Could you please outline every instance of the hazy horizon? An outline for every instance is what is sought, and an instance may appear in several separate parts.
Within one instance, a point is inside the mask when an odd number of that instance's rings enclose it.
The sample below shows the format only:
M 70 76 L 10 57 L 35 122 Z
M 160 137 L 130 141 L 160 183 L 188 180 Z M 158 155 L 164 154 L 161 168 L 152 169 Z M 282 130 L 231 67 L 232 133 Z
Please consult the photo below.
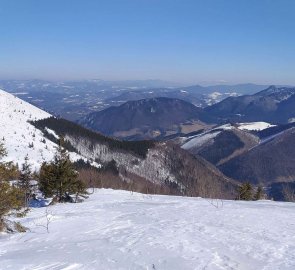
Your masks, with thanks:
M 26 80 L 37 79 L 61 81 L 70 80 L 87 80 L 95 78 L 114 81 L 129 80 L 162 80 L 186 85 L 231 84 L 250 83 L 270 85 L 295 85 L 295 79 L 293 75 L 295 68 L 295 36 L 290 34 L 295 27 L 293 16 L 295 9 L 295 2 L 288 0 L 279 1 L 263 0 L 259 1 L 251 0 L 214 0 L 202 1 L 188 0 L 184 1 L 152 0 L 96 1 L 92 0 L 84 1 L 80 0 L 48 1 L 26 0 L 28 1 L 2 0 L 0 11 L 0 30 L 2 38 L 0 44 L 0 79 Z
M 87 79 L 83 78 L 79 79 L 54 79 L 32 78 L 23 79 L 15 78 L 1 78 L 0 76 L 0 81 L 40 81 L 56 83 L 61 82 L 68 82 L 95 81 L 99 81 L 109 83 L 125 83 L 130 82 L 131 84 L 133 83 L 140 82 L 144 85 L 144 82 L 151 82 L 160 83 L 163 85 L 167 85 L 163 87 L 178 87 L 199 86 L 203 86 L 203 87 L 223 85 L 225 86 L 246 85 L 250 85 L 273 86 L 271 85 L 280 86 L 288 86 L 292 87 L 295 86 L 295 85 L 289 84 L 280 83 L 276 84 L 269 83 L 243 82 L 235 82 L 237 83 L 231 82 L 218 81 L 206 82 L 201 82 L 183 83 L 175 81 L 169 81 L 158 79 L 137 79 L 115 80 L 108 80 L 96 78 L 91 78 Z

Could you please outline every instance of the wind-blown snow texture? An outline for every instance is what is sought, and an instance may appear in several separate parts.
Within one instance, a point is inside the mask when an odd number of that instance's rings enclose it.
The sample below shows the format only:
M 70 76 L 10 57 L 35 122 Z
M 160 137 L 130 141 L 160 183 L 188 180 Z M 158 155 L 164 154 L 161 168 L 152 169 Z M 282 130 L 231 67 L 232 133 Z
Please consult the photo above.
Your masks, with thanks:
M 28 155 L 30 163 L 31 163 L 34 169 L 38 170 L 43 162 L 52 160 L 56 151 L 57 145 L 46 138 L 42 132 L 34 127 L 29 121 L 35 121 L 50 117 L 50 114 L 16 97 L 0 89 L 0 140 L 4 145 L 8 155 L 2 159 L 5 161 L 11 161 L 20 165 L 24 162 L 25 155 Z M 74 161 L 78 159 L 87 159 L 73 152 L 70 155 L 71 160 Z
M 45 225 L 45 208 L 35 208 L 25 218 L 21 219 L 24 225 L 31 229 L 29 233 L 10 235 L 0 235 L 0 270 L 13 269 L 28 269 L 33 270 L 56 269 L 167 269 L 171 270 L 176 269 L 248 269 L 273 269 L 295 269 L 295 204 L 266 201 L 252 202 L 230 201 L 224 201 L 223 207 L 216 208 L 209 201 L 199 198 L 164 196 L 152 196 L 113 190 L 97 190 L 82 204 L 62 204 L 48 207 L 53 219 L 49 226 L 49 234 L 41 225 Z

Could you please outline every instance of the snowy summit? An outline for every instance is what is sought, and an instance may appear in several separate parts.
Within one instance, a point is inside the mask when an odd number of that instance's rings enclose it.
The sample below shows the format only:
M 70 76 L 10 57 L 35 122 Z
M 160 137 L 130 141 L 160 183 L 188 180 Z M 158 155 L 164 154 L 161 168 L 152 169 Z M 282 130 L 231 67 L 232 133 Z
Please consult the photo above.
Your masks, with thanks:
M 51 117 L 50 114 L 0 89 L 0 135 L 0 140 L 4 145 L 8 155 L 2 159 L 5 161 L 13 161 L 13 163 L 18 163 L 19 165 L 23 163 L 26 155 L 28 155 L 30 162 L 34 169 L 38 170 L 44 161 L 50 161 L 53 159 L 57 145 L 53 142 L 44 137 L 44 134 L 33 126 L 30 122 Z M 83 158 L 75 153 L 69 153 L 72 160 Z M 49 133 L 55 132 L 47 129 Z

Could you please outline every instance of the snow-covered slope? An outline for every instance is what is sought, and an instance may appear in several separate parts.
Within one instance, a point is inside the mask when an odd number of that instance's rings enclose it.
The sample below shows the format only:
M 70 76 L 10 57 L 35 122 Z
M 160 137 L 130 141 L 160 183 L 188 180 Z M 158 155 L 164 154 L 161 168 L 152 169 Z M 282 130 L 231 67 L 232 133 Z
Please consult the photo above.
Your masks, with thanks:
M 48 213 L 52 219 L 49 225 L 49 234 L 42 225 L 46 225 L 45 208 L 32 209 L 25 218 L 19 220 L 31 230 L 25 234 L 5 235 L 0 235 L 0 270 L 13 269 L 31 270 L 68 269 L 127 269 L 131 270 L 146 269 L 152 270 L 195 269 L 215 270 L 220 269 L 248 270 L 253 269 L 276 270 L 295 270 L 295 237 L 294 233 L 295 225 L 295 204 L 266 201 L 251 202 L 229 201 L 219 202 L 219 208 L 214 207 L 209 201 L 199 198 L 164 196 L 152 196 L 122 191 L 104 190 L 97 190 L 82 204 L 64 204 L 48 207 Z
M 186 138 L 185 137 L 181 138 L 182 145 L 181 147 L 186 150 L 188 150 L 192 148 L 199 147 L 211 141 L 219 134 L 223 131 L 226 130 L 230 130 L 234 128 L 231 124 L 225 124 L 223 125 L 222 125 L 204 132 L 200 134 L 196 135 Z
M 182 137 L 178 140 L 181 142 L 182 148 L 187 150 L 205 145 L 207 143 L 212 143 L 214 138 L 216 137 L 223 131 L 235 130 L 238 129 L 242 131 L 259 131 L 272 127 L 276 126 L 275 125 L 265 122 L 250 122 L 248 123 L 236 123 L 235 125 L 229 124 L 225 124 L 206 131 L 200 134 L 188 137 Z M 249 136 L 251 135 L 249 132 Z
M 249 123 L 239 123 L 237 124 L 239 129 L 244 130 L 252 130 L 259 131 L 272 127 L 276 126 L 275 125 L 265 122 L 251 122 Z
M 204 104 L 202 105 L 210 106 L 219 102 L 227 98 L 228 97 L 234 97 L 239 96 L 239 94 L 235 92 L 226 92 L 224 93 L 215 91 L 209 94 L 204 94 L 203 96 L 203 100 Z
M 16 97 L 0 89 L 0 140 L 4 145 L 8 154 L 3 160 L 8 161 L 12 161 L 21 165 L 24 161 L 25 156 L 28 154 L 30 162 L 34 169 L 38 169 L 43 162 L 52 160 L 53 157 L 56 150 L 56 144 L 45 138 L 42 132 L 34 127 L 29 121 L 41 120 L 50 117 L 50 114 Z M 83 158 L 75 153 L 70 153 L 71 160 L 75 160 Z

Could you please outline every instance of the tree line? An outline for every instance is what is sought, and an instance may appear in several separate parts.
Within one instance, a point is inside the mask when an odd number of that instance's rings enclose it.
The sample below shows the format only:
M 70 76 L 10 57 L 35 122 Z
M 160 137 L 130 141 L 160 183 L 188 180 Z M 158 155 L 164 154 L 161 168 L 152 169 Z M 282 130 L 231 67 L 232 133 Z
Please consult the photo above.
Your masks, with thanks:
M 45 128 L 49 128 L 55 131 L 59 134 L 65 135 L 67 134 L 73 136 L 73 137 L 77 136 L 88 139 L 94 147 L 96 144 L 102 144 L 106 145 L 110 148 L 118 151 L 122 151 L 131 152 L 142 158 L 145 158 L 147 154 L 149 149 L 154 147 L 157 144 L 153 141 L 148 140 L 138 141 L 125 141 L 113 138 L 108 137 L 101 134 L 82 127 L 77 124 L 61 118 L 50 117 L 45 119 L 40 120 L 31 122 L 35 127 L 41 130 L 47 137 L 53 141 L 57 141 L 55 137 L 47 132 Z

